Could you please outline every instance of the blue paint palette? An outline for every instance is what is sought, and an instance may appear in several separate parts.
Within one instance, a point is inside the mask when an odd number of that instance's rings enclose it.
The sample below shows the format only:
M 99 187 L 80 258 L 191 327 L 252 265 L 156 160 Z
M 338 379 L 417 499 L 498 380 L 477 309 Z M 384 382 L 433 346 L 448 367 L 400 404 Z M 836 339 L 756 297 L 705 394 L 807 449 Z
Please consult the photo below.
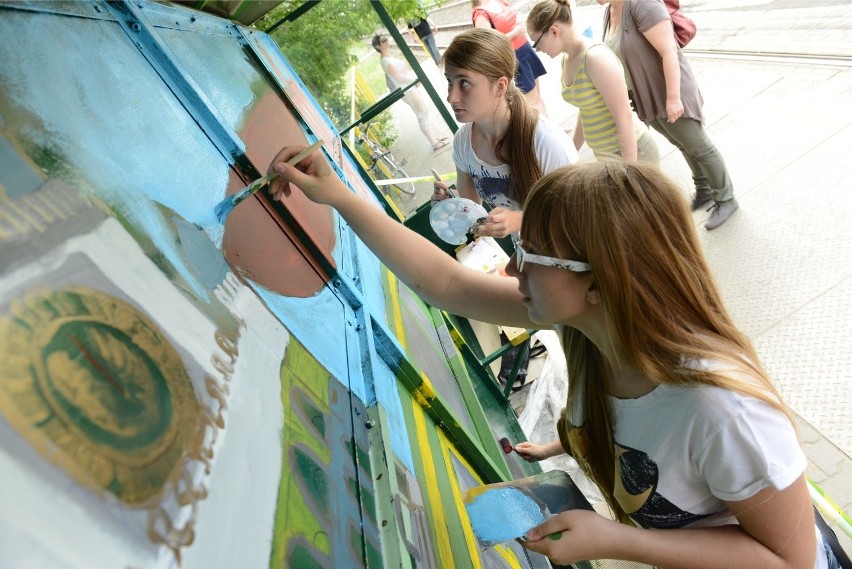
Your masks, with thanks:
M 573 509 L 594 509 L 567 473 L 560 471 L 551 471 L 519 480 L 481 486 L 469 489 L 465 495 L 464 502 L 473 530 L 481 544 L 485 548 L 504 542 L 523 537 L 528 531 L 561 512 Z

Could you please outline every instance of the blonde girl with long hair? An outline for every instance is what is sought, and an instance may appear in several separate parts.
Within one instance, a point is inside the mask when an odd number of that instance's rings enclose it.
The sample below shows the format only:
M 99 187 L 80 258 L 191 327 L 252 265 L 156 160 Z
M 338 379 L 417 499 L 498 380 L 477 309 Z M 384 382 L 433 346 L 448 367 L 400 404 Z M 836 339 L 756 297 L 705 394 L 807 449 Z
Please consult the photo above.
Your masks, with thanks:
M 578 151 L 585 141 L 597 157 L 620 157 L 627 160 L 641 160 L 659 164 L 659 152 L 649 129 L 640 121 L 631 108 L 623 68 L 616 54 L 602 42 L 595 42 L 584 36 L 575 25 L 569 0 L 540 0 L 527 15 L 526 25 L 531 37 L 535 38 L 536 50 L 553 58 L 561 57 L 562 77 L 562 95 L 564 100 L 579 110 L 576 126 L 573 133 L 574 143 Z
M 476 228 L 479 236 L 503 237 L 517 233 L 521 226 L 523 204 L 532 185 L 545 173 L 577 161 L 578 155 L 570 140 L 561 127 L 541 116 L 528 103 L 514 83 L 515 56 L 510 43 L 504 35 L 492 29 L 476 28 L 458 34 L 445 51 L 442 60 L 448 88 L 447 100 L 457 120 L 462 124 L 454 137 L 453 156 L 457 173 L 457 186 L 460 196 L 479 202 L 484 201 L 493 208 L 484 222 Z M 446 185 L 436 181 L 432 198 L 433 204 L 449 196 Z
M 526 535 L 523 545 L 562 565 L 589 559 L 623 559 L 674 569 L 750 567 L 797 569 L 825 567 L 829 556 L 818 537 L 804 474 L 807 464 L 789 415 L 747 338 L 734 326 L 709 269 L 686 202 L 678 186 L 653 166 L 637 162 L 605 161 L 559 168 L 537 180 L 527 197 L 521 239 L 507 268 L 508 277 L 481 273 L 464 267 L 425 239 L 381 212 L 342 183 L 319 152 L 292 167 L 286 164 L 302 147 L 285 147 L 268 169 L 280 175 L 271 190 L 281 200 L 298 186 L 313 201 L 332 206 L 385 265 L 430 305 L 476 320 L 522 327 L 553 327 L 562 333 L 571 383 L 564 417 L 560 424 L 563 450 L 571 453 L 604 494 L 617 522 L 585 509 L 560 513 Z

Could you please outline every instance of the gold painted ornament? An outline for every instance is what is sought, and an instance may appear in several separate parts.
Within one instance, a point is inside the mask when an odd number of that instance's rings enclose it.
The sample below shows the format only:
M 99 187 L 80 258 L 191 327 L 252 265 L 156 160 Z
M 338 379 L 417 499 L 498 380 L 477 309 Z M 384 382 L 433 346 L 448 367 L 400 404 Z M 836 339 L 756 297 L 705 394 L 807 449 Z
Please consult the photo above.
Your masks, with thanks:
M 127 302 L 94 289 L 79 287 L 72 289 L 36 292 L 12 304 L 12 315 L 0 318 L 0 361 L 4 362 L 0 383 L 0 413 L 42 455 L 95 492 L 106 490 L 128 506 L 141 506 L 157 497 L 169 479 L 178 475 L 180 460 L 198 422 L 199 407 L 193 387 L 179 354 L 153 322 Z

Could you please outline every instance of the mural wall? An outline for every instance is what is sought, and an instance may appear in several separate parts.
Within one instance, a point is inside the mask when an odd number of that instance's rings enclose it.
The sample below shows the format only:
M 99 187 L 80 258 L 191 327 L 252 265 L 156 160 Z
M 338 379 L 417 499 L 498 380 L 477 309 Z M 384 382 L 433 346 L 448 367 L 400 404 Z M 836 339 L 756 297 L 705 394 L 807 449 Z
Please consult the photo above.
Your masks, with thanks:
M 452 324 L 389 274 L 332 210 L 296 197 L 282 206 L 259 194 L 242 203 L 221 226 L 212 211 L 218 202 L 259 176 L 282 144 L 324 139 L 326 155 L 352 190 L 381 208 L 373 184 L 359 176 L 357 164 L 320 108 L 268 35 L 182 7 L 156 3 L 0 1 L 0 295 L 0 554 L 3 567 L 124 568 L 197 567 L 546 567 L 546 561 L 513 546 L 482 551 L 470 530 L 460 496 L 472 485 L 536 473 L 533 467 L 501 452 L 500 437 L 523 438 L 511 408 L 487 384 L 484 369 L 462 356 Z

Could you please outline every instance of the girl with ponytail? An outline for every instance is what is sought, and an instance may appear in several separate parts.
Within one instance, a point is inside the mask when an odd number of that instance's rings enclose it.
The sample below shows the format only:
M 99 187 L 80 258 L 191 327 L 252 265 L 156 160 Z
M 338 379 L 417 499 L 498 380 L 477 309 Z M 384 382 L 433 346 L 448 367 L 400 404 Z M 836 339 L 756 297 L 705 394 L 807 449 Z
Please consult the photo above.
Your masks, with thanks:
M 531 187 L 541 176 L 559 167 L 575 163 L 579 157 L 571 140 L 561 127 L 540 116 L 529 104 L 513 80 L 516 62 L 514 50 L 505 35 L 489 28 L 476 28 L 457 34 L 442 57 L 448 85 L 447 99 L 458 121 L 464 123 L 455 135 L 453 157 L 457 171 L 457 185 L 460 195 L 480 203 L 484 201 L 493 208 L 483 224 L 478 226 L 477 234 L 481 236 L 503 237 L 520 231 L 523 205 Z M 436 181 L 432 204 L 449 197 L 446 185 Z

